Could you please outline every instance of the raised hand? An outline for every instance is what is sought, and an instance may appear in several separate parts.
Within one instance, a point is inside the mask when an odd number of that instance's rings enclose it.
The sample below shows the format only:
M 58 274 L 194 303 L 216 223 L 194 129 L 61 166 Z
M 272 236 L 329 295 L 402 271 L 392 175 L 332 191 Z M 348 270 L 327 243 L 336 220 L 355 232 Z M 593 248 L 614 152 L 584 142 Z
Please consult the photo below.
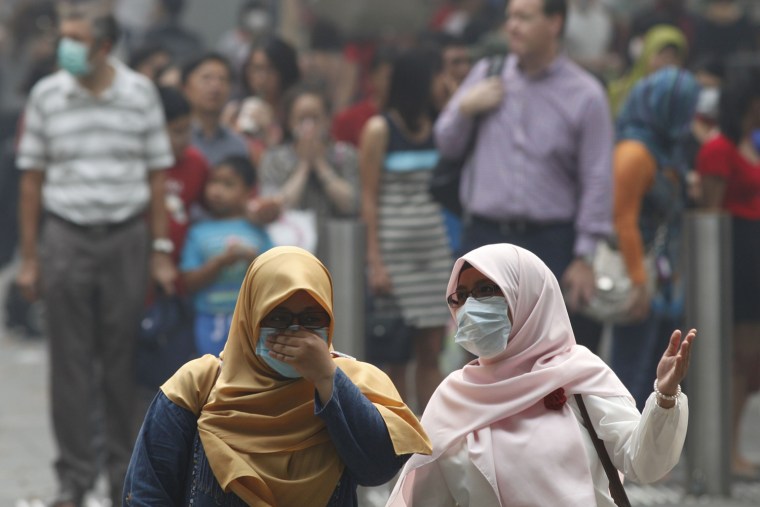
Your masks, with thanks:
M 259 196 L 249 201 L 247 206 L 246 215 L 249 221 L 258 226 L 264 226 L 278 219 L 284 208 L 282 196 L 265 197 Z
M 671 335 L 668 346 L 661 359 L 657 368 L 658 390 L 665 395 L 675 395 L 679 384 L 686 376 L 688 369 L 692 343 L 696 336 L 696 330 L 692 328 L 683 340 L 681 330 L 675 330 Z M 667 406 L 661 402 L 661 406 Z

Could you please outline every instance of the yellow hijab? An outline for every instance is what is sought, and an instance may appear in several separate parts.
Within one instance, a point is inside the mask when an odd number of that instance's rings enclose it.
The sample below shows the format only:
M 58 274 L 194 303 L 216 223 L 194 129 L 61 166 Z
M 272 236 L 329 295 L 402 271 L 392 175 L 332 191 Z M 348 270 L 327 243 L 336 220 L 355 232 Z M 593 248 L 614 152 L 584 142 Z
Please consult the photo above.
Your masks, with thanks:
M 198 426 L 200 437 L 213 473 L 225 491 L 232 491 L 253 507 L 303 505 L 306 498 L 310 506 L 326 505 L 335 488 L 344 468 L 322 420 L 314 415 L 314 386 L 303 379 L 287 379 L 280 376 L 255 354 L 261 319 L 299 290 L 307 291 L 330 315 L 331 323 L 328 332 L 328 344 L 332 350 L 333 318 L 333 289 L 330 274 L 321 262 L 305 250 L 293 247 L 277 247 L 259 256 L 249 267 L 240 291 L 229 335 L 222 355 L 223 365 L 219 370 L 220 360 L 208 355 L 186 364 L 162 386 L 163 393 L 175 403 L 199 415 Z M 389 378 L 374 366 L 351 359 L 335 357 L 336 364 L 377 408 L 386 424 L 397 455 L 417 453 L 430 454 L 431 445 L 419 422 L 403 402 Z
M 618 114 L 633 87 L 637 82 L 650 74 L 650 63 L 653 57 L 667 47 L 672 46 L 676 47 L 685 57 L 688 50 L 688 43 L 683 31 L 671 25 L 657 25 L 650 29 L 644 36 L 642 52 L 628 73 L 610 84 L 608 92 L 611 110 L 614 116 Z

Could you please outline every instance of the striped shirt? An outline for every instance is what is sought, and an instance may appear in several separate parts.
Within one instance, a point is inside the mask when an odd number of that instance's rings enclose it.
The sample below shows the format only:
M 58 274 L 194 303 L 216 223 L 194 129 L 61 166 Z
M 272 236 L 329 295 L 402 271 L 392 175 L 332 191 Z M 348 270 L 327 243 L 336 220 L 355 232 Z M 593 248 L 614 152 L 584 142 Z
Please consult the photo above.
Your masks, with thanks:
M 94 96 L 66 71 L 60 71 L 40 81 L 32 90 L 25 114 L 23 131 L 16 162 L 21 170 L 45 170 L 43 189 L 43 206 L 45 210 L 71 222 L 84 225 L 116 223 L 124 221 L 144 211 L 150 199 L 148 171 L 168 168 L 175 163 L 166 131 L 163 110 L 154 86 L 149 80 L 131 70 L 113 58 L 109 63 L 116 69 L 112 85 L 98 97 Z

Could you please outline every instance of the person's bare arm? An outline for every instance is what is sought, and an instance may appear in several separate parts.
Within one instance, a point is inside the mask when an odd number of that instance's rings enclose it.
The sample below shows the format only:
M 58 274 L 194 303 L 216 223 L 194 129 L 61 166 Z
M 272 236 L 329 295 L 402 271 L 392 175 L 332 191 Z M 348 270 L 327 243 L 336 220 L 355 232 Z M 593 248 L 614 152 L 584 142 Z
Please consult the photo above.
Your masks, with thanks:
M 275 196 L 258 196 L 250 200 L 246 209 L 246 218 L 253 224 L 260 227 L 264 227 L 278 219 L 282 212 L 283 208 L 283 199 L 280 194 Z
M 165 197 L 166 171 L 151 171 L 149 174 L 150 200 L 149 205 L 149 225 L 152 238 L 164 238 L 168 236 L 168 219 L 165 206 Z
M 294 208 L 298 206 L 302 198 L 308 182 L 311 171 L 311 166 L 309 161 L 305 159 L 299 159 L 293 173 L 287 181 L 282 187 L 280 193 L 283 203 L 286 208 Z
M 370 273 L 370 284 L 373 290 L 382 292 L 390 289 L 390 281 L 384 268 L 380 252 L 378 237 L 377 202 L 384 157 L 386 152 L 389 134 L 387 125 L 383 117 L 375 116 L 369 120 L 362 133 L 359 151 L 359 160 L 362 194 L 362 216 L 367 229 L 367 257 Z
M 149 171 L 150 200 L 149 205 L 149 224 L 152 239 L 168 238 L 168 220 L 165 204 L 165 191 L 166 173 L 162 170 Z M 169 254 L 152 250 L 150 260 L 150 269 L 153 280 L 159 285 L 166 294 L 171 294 L 175 292 L 174 284 L 178 276 L 177 270 Z
M 182 277 L 184 285 L 189 293 L 194 293 L 212 284 L 226 264 L 224 254 L 213 258 L 197 269 L 183 272 Z
M 340 176 L 336 170 L 329 164 L 325 158 L 320 158 L 315 163 L 315 169 L 317 177 L 322 185 L 326 194 L 330 200 L 341 213 L 348 214 L 356 211 L 356 193 L 350 182 Z
M 38 251 L 39 227 L 42 211 L 42 188 L 45 178 L 45 172 L 41 170 L 26 170 L 21 174 L 19 204 L 19 219 L 21 264 L 16 282 L 25 298 L 30 301 L 34 301 L 39 296 L 39 270 Z

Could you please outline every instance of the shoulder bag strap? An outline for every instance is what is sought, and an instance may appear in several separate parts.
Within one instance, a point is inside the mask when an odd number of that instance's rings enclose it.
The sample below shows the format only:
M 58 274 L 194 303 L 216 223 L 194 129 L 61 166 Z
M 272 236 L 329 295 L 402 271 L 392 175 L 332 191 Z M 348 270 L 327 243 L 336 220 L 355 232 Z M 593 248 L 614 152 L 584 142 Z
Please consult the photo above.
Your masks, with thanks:
M 597 453 L 601 461 L 608 479 L 610 493 L 615 503 L 619 507 L 630 507 L 630 503 L 620 478 L 618 471 L 613 464 L 606 449 L 602 440 L 598 437 L 592 424 L 582 396 L 576 393 L 574 396 Z
M 465 160 L 469 157 L 474 150 L 477 140 L 478 133 L 480 126 L 482 115 L 478 115 L 474 119 L 473 127 L 470 133 L 462 159 Z M 504 66 L 505 58 L 499 55 L 488 57 L 488 65 L 484 79 L 495 76 L 500 75 Z
M 466 147 L 462 160 L 462 167 L 473 153 L 475 149 L 483 115 L 479 115 L 474 118 L 474 123 Z M 503 70 L 506 60 L 506 56 L 502 55 L 493 55 L 488 58 L 488 64 L 485 78 L 500 76 Z M 474 190 L 474 182 L 469 180 L 469 193 L 468 198 L 471 198 Z M 468 222 L 470 218 L 468 212 L 463 209 L 464 215 L 464 221 Z

